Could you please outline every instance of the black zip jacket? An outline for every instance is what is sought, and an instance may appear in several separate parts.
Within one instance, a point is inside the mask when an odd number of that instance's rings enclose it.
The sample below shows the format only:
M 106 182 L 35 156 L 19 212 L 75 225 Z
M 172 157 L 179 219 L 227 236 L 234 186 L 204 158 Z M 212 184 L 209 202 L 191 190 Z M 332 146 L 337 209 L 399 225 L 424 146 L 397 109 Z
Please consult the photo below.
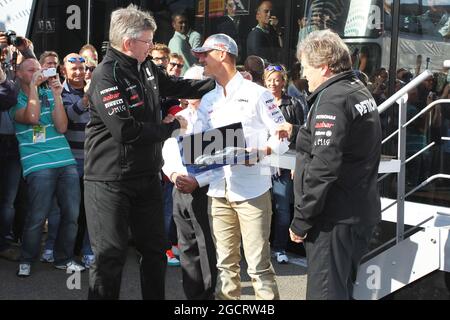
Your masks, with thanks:
M 283 94 L 281 98 L 281 103 L 279 107 L 286 121 L 287 122 L 293 125 L 291 136 L 287 139 L 290 142 L 289 147 L 291 149 L 295 149 L 296 140 L 300 126 L 303 125 L 304 120 L 304 116 L 303 111 L 302 102 L 294 97 L 288 96 L 290 95 Z
M 169 124 L 162 124 L 160 105 L 160 95 L 165 96 L 189 98 L 200 98 L 206 93 L 215 87 L 215 82 L 211 80 L 185 80 L 172 78 L 158 68 L 148 59 L 141 64 L 139 72 L 137 60 L 126 55 L 113 48 L 109 48 L 104 59 L 95 70 L 88 93 L 91 118 L 86 127 L 85 154 L 85 180 L 108 181 L 116 181 L 145 176 L 158 174 L 163 164 L 161 150 L 163 141 L 170 137 L 173 131 L 179 128 L 179 122 L 175 120 Z
M 303 237 L 319 220 L 334 223 L 374 225 L 380 221 L 381 211 L 377 182 L 377 178 L 381 147 L 381 127 L 376 103 L 366 87 L 356 77 L 352 71 L 347 71 L 331 78 L 318 87 L 308 98 L 308 102 L 311 107 L 306 124 L 300 128 L 296 144 L 297 156 L 294 182 L 295 204 L 294 218 L 291 225 L 292 232 Z

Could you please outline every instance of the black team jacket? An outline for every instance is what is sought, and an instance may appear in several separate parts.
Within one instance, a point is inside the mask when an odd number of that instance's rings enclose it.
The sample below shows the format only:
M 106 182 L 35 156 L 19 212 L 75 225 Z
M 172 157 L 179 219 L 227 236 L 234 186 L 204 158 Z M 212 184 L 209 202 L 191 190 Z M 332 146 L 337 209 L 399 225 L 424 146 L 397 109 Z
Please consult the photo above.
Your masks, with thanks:
M 162 142 L 169 138 L 174 130 L 179 129 L 179 122 L 176 120 L 169 124 L 162 124 L 160 105 L 160 96 L 169 96 L 177 98 L 200 98 L 206 93 L 215 87 L 215 82 L 211 80 L 186 80 L 171 78 L 163 71 L 155 66 L 149 58 L 138 67 L 138 61 L 113 48 L 109 48 L 104 59 L 95 70 L 88 93 L 90 108 L 90 120 L 86 127 L 84 180 L 105 181 L 117 181 L 158 174 L 163 164 L 162 155 Z
M 296 141 L 297 154 L 294 183 L 295 203 L 295 210 L 291 228 L 294 233 L 304 237 L 312 227 L 319 221 L 348 224 L 363 224 L 372 225 L 380 222 L 380 201 L 377 183 L 377 176 L 381 150 L 381 127 L 376 103 L 366 87 L 356 77 L 352 70 L 335 75 L 319 86 L 308 98 L 310 109 L 306 124 L 300 128 Z

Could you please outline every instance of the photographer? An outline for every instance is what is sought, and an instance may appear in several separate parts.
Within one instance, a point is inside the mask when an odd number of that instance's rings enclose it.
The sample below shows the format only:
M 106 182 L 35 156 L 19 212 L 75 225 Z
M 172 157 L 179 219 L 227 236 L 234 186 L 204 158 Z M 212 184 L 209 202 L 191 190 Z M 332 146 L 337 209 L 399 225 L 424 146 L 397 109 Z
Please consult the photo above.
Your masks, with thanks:
M 14 261 L 18 260 L 19 253 L 16 247 L 10 246 L 9 242 L 13 239 L 12 230 L 15 217 L 14 203 L 19 189 L 21 173 L 21 167 L 19 157 L 18 145 L 12 121 L 7 110 L 16 105 L 19 85 L 15 80 L 15 67 L 19 53 L 25 57 L 34 57 L 30 40 L 20 37 L 16 37 L 15 32 L 9 31 L 7 32 L 0 32 L 0 61 L 1 65 L 0 72 L 0 227 L 0 257 Z
M 283 46 L 281 29 L 278 24 L 278 18 L 273 15 L 273 6 L 272 1 L 262 1 L 258 7 L 256 14 L 256 20 L 258 21 L 258 25 L 252 29 L 252 31 L 248 34 L 247 43 L 247 56 L 254 55 L 258 56 L 272 63 L 278 62 L 280 58 L 279 55 Z

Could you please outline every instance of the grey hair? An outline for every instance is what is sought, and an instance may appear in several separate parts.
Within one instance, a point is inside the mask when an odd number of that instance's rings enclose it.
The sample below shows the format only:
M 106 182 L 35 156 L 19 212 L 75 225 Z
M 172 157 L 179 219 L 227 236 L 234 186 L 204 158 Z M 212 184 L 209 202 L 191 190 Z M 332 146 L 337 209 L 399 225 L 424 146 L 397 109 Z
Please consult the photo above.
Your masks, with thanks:
M 352 65 L 350 53 L 348 47 L 340 37 L 335 33 L 329 30 L 312 31 L 298 46 L 297 51 L 297 55 L 299 62 L 303 57 L 309 65 L 316 68 L 324 64 L 328 66 L 333 74 L 337 74 L 351 69 Z
M 119 49 L 121 48 L 122 42 L 125 37 L 133 39 L 137 39 L 143 31 L 149 30 L 154 32 L 157 28 L 156 23 L 153 17 L 149 12 L 142 11 L 135 5 L 131 4 L 127 7 L 118 9 L 112 12 L 111 17 L 109 36 L 109 40 L 112 47 Z

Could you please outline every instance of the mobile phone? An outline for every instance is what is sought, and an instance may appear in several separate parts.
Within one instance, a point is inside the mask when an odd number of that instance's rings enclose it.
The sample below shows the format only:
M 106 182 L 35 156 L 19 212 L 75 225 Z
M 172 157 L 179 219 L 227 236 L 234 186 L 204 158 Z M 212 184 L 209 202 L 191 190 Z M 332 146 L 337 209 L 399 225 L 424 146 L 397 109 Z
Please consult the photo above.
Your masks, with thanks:
M 47 68 L 49 69 L 44 69 L 42 72 L 42 74 L 46 77 L 52 77 L 57 75 L 56 70 L 56 68 Z

